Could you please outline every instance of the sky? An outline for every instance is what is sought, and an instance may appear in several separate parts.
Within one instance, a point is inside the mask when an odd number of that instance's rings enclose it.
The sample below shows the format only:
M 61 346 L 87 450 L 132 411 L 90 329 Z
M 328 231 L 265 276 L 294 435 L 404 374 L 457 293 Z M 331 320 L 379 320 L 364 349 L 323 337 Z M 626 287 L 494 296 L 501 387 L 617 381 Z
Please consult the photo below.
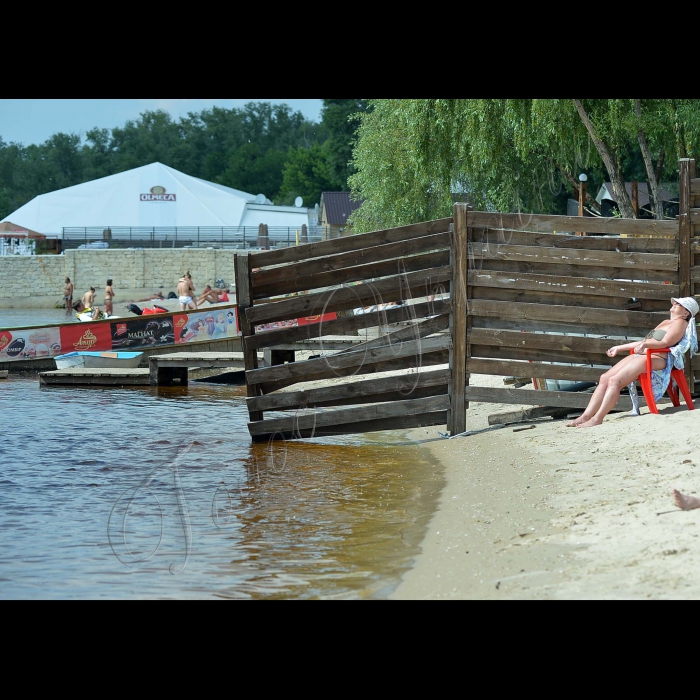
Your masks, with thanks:
M 95 127 L 110 129 L 123 126 L 128 121 L 136 121 L 142 112 L 162 109 L 170 113 L 175 121 L 189 112 L 197 112 L 217 106 L 225 109 L 240 108 L 250 102 L 268 102 L 274 104 L 288 104 L 292 110 L 301 112 L 307 118 L 317 122 L 321 120 L 322 99 L 308 99 L 285 100 L 277 99 L 0 99 L 0 137 L 6 143 L 20 143 L 25 146 L 42 143 L 58 132 L 76 134 L 84 137 L 87 131 Z

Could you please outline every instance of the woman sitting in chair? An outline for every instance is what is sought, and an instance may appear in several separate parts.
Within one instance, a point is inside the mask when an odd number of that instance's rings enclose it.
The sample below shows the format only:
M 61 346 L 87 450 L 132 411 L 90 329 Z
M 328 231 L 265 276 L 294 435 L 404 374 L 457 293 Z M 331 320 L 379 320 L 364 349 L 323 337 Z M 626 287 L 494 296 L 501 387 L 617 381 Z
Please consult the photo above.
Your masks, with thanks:
M 694 318 L 700 308 L 693 296 L 671 300 L 670 318 L 663 321 L 641 341 L 637 341 L 609 348 L 605 353 L 612 358 L 625 351 L 634 351 L 629 356 L 624 358 L 602 375 L 584 413 L 576 419 L 567 423 L 567 427 L 591 427 L 600 425 L 605 417 L 616 404 L 622 388 L 635 382 L 646 370 L 646 350 L 669 348 L 667 353 L 652 353 L 652 387 L 655 400 L 659 400 L 668 388 L 671 372 L 674 367 L 683 369 L 684 363 L 683 355 L 689 348 L 692 356 L 698 349 L 696 324 Z

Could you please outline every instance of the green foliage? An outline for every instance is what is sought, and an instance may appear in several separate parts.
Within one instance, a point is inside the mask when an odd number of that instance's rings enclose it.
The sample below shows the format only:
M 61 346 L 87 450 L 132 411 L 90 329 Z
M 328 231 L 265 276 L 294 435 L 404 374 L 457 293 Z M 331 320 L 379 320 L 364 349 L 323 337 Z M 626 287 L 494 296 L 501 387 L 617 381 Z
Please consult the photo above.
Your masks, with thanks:
M 700 100 L 640 100 L 641 114 L 636 113 L 634 100 L 580 100 L 594 135 L 590 133 L 573 100 L 369 100 L 368 109 L 361 117 L 352 162 L 355 172 L 348 180 L 354 197 L 364 202 L 350 219 L 355 231 L 360 232 L 450 216 L 454 200 L 467 201 L 479 210 L 508 212 L 565 213 L 567 198 L 578 199 L 578 175 L 584 171 L 588 176 L 587 191 L 595 196 L 602 183 L 611 179 L 598 146 L 605 148 L 625 180 L 648 180 L 640 145 L 640 133 L 646 139 L 655 169 L 662 162 L 661 180 L 677 180 L 679 158 L 700 156 Z
M 354 172 L 354 167 L 352 163 L 352 153 L 356 138 L 356 132 L 360 122 L 361 114 L 367 110 L 367 100 L 323 100 L 322 127 L 328 131 L 328 137 L 325 141 L 327 166 L 327 173 L 330 183 L 325 189 L 329 191 L 348 191 L 348 179 Z
M 315 144 L 310 148 L 299 147 L 291 151 L 284 166 L 283 181 L 280 191 L 279 204 L 292 205 L 297 196 L 301 196 L 305 206 L 311 207 L 320 202 L 322 191 L 337 191 L 337 187 L 329 172 L 329 152 L 328 141 L 321 146 Z
M 307 204 L 319 201 L 322 189 L 336 189 L 336 174 L 332 178 L 327 172 L 329 162 L 340 163 L 348 156 L 319 150 L 330 137 L 341 143 L 351 127 L 336 114 L 330 116 L 326 126 L 312 122 L 286 105 L 250 102 L 240 109 L 229 110 L 216 107 L 175 120 L 163 110 L 143 112 L 140 117 L 110 130 L 96 128 L 88 131 L 83 141 L 78 135 L 57 133 L 41 145 L 6 144 L 0 137 L 0 219 L 5 217 L 36 196 L 152 163 L 157 161 L 191 175 L 254 194 L 263 193 L 273 201 L 301 196 Z M 315 162 L 304 177 L 300 177 L 302 161 Z M 283 187 L 288 162 L 290 173 L 288 183 Z M 307 156 L 300 161 L 300 154 L 308 150 Z M 332 130 L 337 127 L 341 135 Z

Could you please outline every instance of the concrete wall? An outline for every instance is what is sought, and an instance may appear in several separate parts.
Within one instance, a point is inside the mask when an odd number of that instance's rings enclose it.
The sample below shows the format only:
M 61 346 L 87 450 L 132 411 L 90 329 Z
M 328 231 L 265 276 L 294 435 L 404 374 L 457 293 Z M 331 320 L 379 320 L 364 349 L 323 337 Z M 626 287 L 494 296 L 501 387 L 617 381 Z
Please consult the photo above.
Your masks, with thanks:
M 23 256 L 0 256 L 0 308 L 54 308 L 57 302 L 62 302 L 65 277 L 70 277 L 75 287 L 74 300 L 78 300 L 92 285 L 96 290 L 96 301 L 102 305 L 104 298 L 103 292 L 107 278 L 112 278 L 115 291 L 115 304 L 128 300 L 143 298 L 161 289 L 166 297 L 170 291 L 176 291 L 177 281 L 186 271 L 190 270 L 197 292 L 201 292 L 205 284 L 215 285 L 216 279 L 222 278 L 228 287 L 234 286 L 234 251 L 218 249 L 128 249 L 124 250 L 69 250 L 60 255 Z

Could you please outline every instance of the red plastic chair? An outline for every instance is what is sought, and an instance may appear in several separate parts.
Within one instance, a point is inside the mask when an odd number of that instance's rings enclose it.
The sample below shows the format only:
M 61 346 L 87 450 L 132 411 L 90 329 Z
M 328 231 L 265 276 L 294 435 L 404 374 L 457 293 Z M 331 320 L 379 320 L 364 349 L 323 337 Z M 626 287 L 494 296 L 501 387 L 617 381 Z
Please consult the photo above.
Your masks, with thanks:
M 684 399 L 689 410 L 694 410 L 694 405 L 685 375 L 684 370 L 675 368 L 672 368 L 667 393 L 675 407 L 680 406 L 678 388 L 682 394 Z M 652 353 L 666 353 L 671 352 L 669 348 L 652 349 L 646 348 L 646 372 L 642 373 L 638 378 L 643 392 L 644 397 L 651 413 L 658 414 L 659 412 L 654 399 L 651 383 L 651 357 Z M 634 353 L 633 349 L 630 354 Z M 676 387 L 673 386 L 675 381 Z

